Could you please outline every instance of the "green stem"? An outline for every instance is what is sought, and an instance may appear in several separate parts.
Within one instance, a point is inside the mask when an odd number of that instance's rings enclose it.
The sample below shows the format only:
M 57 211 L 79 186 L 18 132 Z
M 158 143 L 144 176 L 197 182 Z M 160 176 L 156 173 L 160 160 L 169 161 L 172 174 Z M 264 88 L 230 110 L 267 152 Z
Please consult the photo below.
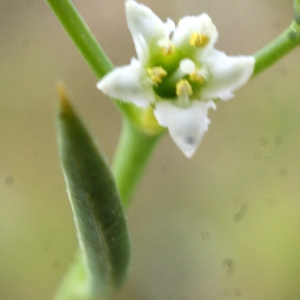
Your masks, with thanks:
M 153 135 L 140 131 L 136 126 L 129 121 L 125 119 L 123 125 L 122 133 L 113 163 L 113 172 L 116 182 L 119 191 L 125 208 L 128 206 L 130 198 L 139 179 L 157 142 L 162 134 L 163 133 Z
M 295 12 L 294 17 L 295 23 L 296 21 L 299 25 L 300 23 L 300 0 L 294 0 L 294 10 Z
M 87 294 L 90 294 L 90 292 L 87 292 L 87 287 L 86 283 L 87 271 L 86 267 L 83 262 L 82 255 L 80 250 L 78 250 L 75 255 L 74 260 L 62 279 L 58 288 L 54 296 L 53 300 L 72 300 L 75 294 L 78 299 L 87 299 Z
M 98 43 L 96 39 L 70 0 L 46 0 L 49 5 L 56 16 L 58 18 L 68 34 L 84 58 L 96 75 L 98 79 L 100 79 L 113 69 L 114 66 Z M 116 100 L 114 102 L 123 115 L 130 118 L 132 116 L 134 109 L 134 105 L 127 103 L 123 103 Z
M 253 77 L 255 76 L 276 62 L 285 55 L 296 47 L 300 45 L 300 25 L 293 21 L 291 25 L 281 34 L 277 38 L 257 52 L 254 55 L 256 61 L 255 68 L 253 73 Z
M 94 71 L 98 78 L 100 78 L 113 69 L 113 65 L 97 42 L 95 38 L 88 27 L 85 23 L 76 9 L 73 5 L 70 0 L 46 0 L 53 11 L 83 56 L 93 71 Z

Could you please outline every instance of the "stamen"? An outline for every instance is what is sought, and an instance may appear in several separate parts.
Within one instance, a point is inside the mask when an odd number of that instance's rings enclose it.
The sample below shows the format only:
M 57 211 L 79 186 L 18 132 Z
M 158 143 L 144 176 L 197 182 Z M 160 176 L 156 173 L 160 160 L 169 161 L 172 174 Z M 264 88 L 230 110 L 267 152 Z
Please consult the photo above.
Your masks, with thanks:
M 175 50 L 175 47 L 173 43 L 172 42 L 168 40 L 169 41 L 163 41 L 159 43 L 160 50 L 163 55 L 167 56 L 173 54 Z
M 195 72 L 194 72 L 190 74 L 189 75 L 189 80 L 193 82 L 195 82 L 199 84 L 201 84 L 205 83 L 206 79 L 205 78 L 202 74 L 197 72 L 196 70 Z
M 185 79 L 180 79 L 176 84 L 176 95 L 180 97 L 186 97 L 191 96 L 193 92 L 190 83 Z
M 148 67 L 147 71 L 150 78 L 152 82 L 155 86 L 162 82 L 162 80 L 166 75 L 167 77 L 167 72 L 160 66 L 157 67 L 149 68 Z
M 191 35 L 189 43 L 191 46 L 199 48 L 206 46 L 207 44 L 210 40 L 209 36 L 197 32 L 193 32 Z

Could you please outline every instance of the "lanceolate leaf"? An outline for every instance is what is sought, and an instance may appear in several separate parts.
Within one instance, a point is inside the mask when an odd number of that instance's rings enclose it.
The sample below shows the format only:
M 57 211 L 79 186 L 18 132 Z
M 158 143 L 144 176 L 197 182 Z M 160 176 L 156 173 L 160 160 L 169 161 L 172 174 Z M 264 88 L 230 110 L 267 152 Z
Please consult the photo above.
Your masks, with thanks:
M 126 275 L 130 257 L 130 243 L 125 216 L 112 174 L 103 155 L 98 149 L 88 131 L 77 115 L 67 98 L 62 87 L 60 93 L 60 103 L 57 124 L 61 164 L 66 182 L 68 193 L 72 208 L 78 237 L 85 276 L 81 287 L 82 299 L 104 299 L 114 293 L 121 284 Z M 73 286 L 74 294 L 78 287 Z M 78 295 L 74 295 L 76 299 L 81 299 Z

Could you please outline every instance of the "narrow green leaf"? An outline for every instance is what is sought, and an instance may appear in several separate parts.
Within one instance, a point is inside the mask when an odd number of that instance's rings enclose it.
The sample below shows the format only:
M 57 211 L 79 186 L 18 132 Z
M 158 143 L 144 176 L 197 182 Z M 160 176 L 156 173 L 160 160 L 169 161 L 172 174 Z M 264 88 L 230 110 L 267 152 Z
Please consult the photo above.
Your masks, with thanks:
M 105 299 L 111 295 L 118 289 L 126 275 L 130 257 L 130 243 L 125 215 L 121 203 L 113 177 L 105 159 L 96 146 L 88 131 L 75 112 L 61 87 L 59 112 L 57 124 L 60 159 L 74 216 L 81 253 L 83 265 L 78 271 L 83 285 L 79 289 L 76 285 L 81 282 L 66 281 L 70 290 L 81 289 L 82 298 L 75 295 L 73 299 Z M 83 281 L 82 269 L 86 270 Z M 72 299 L 72 297 L 61 297 L 60 299 Z

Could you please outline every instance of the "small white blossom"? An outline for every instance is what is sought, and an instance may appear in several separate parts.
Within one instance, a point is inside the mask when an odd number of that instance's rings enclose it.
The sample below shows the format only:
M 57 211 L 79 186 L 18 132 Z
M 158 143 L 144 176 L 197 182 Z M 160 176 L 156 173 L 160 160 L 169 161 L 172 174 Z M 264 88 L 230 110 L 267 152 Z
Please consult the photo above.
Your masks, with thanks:
M 245 84 L 252 75 L 255 61 L 252 56 L 228 56 L 223 52 L 214 49 L 214 45 L 219 37 L 215 26 L 208 15 L 204 14 L 197 16 L 187 16 L 181 19 L 177 27 L 169 18 L 165 24 L 147 7 L 132 0 L 127 0 L 125 4 L 128 25 L 134 41 L 138 59 L 132 58 L 131 64 L 117 68 L 104 77 L 96 86 L 107 95 L 122 101 L 133 103 L 140 107 L 153 107 L 155 116 L 160 126 L 167 127 L 173 140 L 187 157 L 192 157 L 209 125 L 208 110 L 216 107 L 214 99 L 228 100 L 233 96 L 233 91 Z

